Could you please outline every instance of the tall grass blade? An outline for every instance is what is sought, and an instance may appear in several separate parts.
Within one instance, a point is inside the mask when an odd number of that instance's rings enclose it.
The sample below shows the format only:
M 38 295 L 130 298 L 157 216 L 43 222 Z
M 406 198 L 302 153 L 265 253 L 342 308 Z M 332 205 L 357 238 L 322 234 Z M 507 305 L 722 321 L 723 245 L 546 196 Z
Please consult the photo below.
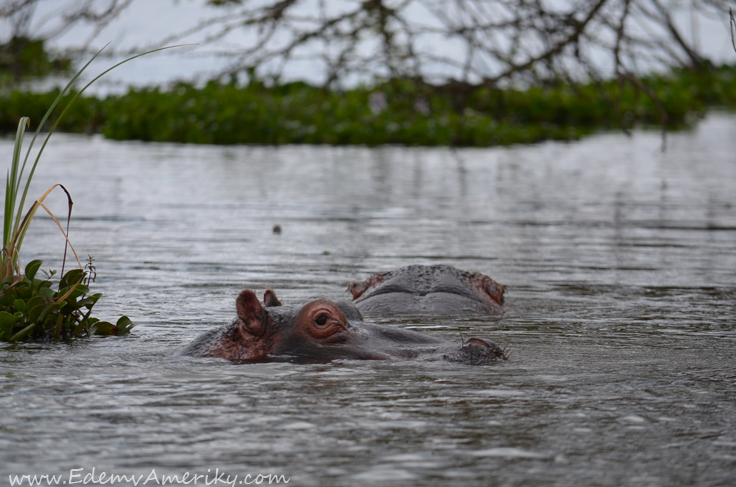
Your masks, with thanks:
M 108 46 L 105 45 L 83 66 L 67 84 L 56 98 L 47 111 L 38 126 L 30 143 L 25 155 L 23 165 L 18 176 L 14 190 L 17 199 L 17 193 L 19 189 L 21 180 L 32 149 L 37 138 L 42 128 L 54 109 L 60 101 L 68 92 L 79 77 L 84 71 L 99 55 Z M 28 177 L 18 210 L 17 211 L 13 233 L 16 231 L 19 225 L 26 196 L 36 166 L 40 157 L 40 152 L 35 161 L 33 168 L 34 169 Z M 55 126 L 58 124 L 61 117 L 58 118 Z M 47 136 L 44 146 L 48 140 Z M 28 122 L 30 127 L 30 119 Z
M 76 251 L 70 241 L 67 234 L 58 220 L 47 206 L 43 202 L 50 193 L 59 186 L 66 194 L 68 199 L 70 211 L 72 204 L 71 196 L 64 186 L 60 184 L 55 184 L 40 198 L 36 200 L 27 213 L 23 220 L 19 231 L 15 234 L 15 238 L 11 243 L 13 248 L 20 248 L 28 228 L 39 207 L 43 207 L 57 225 L 66 241 L 66 245 L 71 248 L 80 268 L 83 267 Z
M 118 63 L 107 69 L 94 78 L 83 87 L 67 104 L 47 135 L 37 155 L 27 180 L 22 196 L 20 208 L 23 206 L 30 184 L 32 178 L 41 156 L 47 144 L 49 139 L 54 132 L 63 117 L 69 108 L 80 95 L 90 86 L 96 81 L 109 72 L 123 64 L 142 56 L 161 51 L 179 47 L 187 46 L 189 44 L 181 44 L 183 45 L 168 46 L 147 51 L 128 58 Z M 59 96 L 45 116 L 42 123 L 47 119 L 51 111 L 58 101 L 65 93 L 73 82 L 77 79 L 90 63 L 101 53 L 105 46 L 80 70 Z M 15 230 L 19 223 L 21 214 L 19 210 L 16 220 Z M 34 139 L 41 129 L 41 125 L 38 126 Z M 30 152 L 30 146 L 26 158 L 27 159 Z
M 11 238 L 11 227 L 17 195 L 18 170 L 23 141 L 26 128 L 31 126 L 29 117 L 22 117 L 19 122 L 14 145 L 14 149 L 11 167 L 7 175 L 3 232 L 3 245 L 7 246 Z

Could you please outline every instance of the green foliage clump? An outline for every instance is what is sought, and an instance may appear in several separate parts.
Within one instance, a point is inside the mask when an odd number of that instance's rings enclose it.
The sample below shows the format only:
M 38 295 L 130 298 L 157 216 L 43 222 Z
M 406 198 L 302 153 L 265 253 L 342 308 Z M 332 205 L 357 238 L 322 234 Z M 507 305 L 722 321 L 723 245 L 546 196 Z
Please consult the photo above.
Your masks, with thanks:
M 42 120 L 49 107 L 54 106 L 48 118 L 56 119 L 58 123 L 57 130 L 64 132 L 77 133 L 98 133 L 101 129 L 105 113 L 103 101 L 97 98 L 80 96 L 75 100 L 74 104 L 66 106 L 54 103 L 63 91 L 57 88 L 44 93 L 30 93 L 18 90 L 13 90 L 0 94 L 0 132 L 9 133 L 16 130 L 19 120 L 25 116 L 37 121 Z M 68 92 L 71 98 L 79 92 L 72 90 Z M 65 117 L 59 118 L 63 111 Z
M 102 295 L 98 293 L 90 294 L 88 273 L 81 269 L 74 269 L 64 274 L 59 281 L 55 291 L 50 280 L 37 278 L 36 274 L 42 264 L 41 260 L 35 260 L 27 264 L 24 275 L 7 277 L 0 282 L 0 340 L 16 341 L 26 338 L 41 339 L 45 338 L 66 339 L 78 336 L 101 335 L 119 335 L 126 334 L 135 326 L 128 317 L 122 316 L 115 325 L 90 316 L 92 308 Z
M 431 146 L 455 145 L 478 146 L 531 142 L 549 138 L 576 138 L 586 131 L 571 127 L 562 127 L 545 124 L 517 124 L 468 107 L 463 111 L 455 111 L 451 98 L 441 93 L 424 95 L 414 84 L 394 82 L 371 88 L 361 87 L 342 92 L 325 90 L 302 83 L 292 83 L 270 88 L 255 82 L 244 88 L 212 82 L 200 89 L 182 83 L 170 91 L 163 91 L 157 88 L 146 90 L 132 90 L 124 96 L 105 100 L 107 120 L 102 126 L 102 133 L 110 139 L 160 141 L 217 144 L 253 143 L 278 145 L 285 144 L 375 145 L 392 144 Z
M 664 124 L 669 129 L 685 126 L 700 117 L 709 106 L 736 107 L 736 67 L 723 66 L 702 71 L 680 70 L 639 80 L 628 79 L 585 84 L 552 83 L 525 89 L 475 87 L 453 84 L 434 86 L 407 79 L 395 79 L 369 87 L 364 86 L 342 91 L 325 89 L 298 82 L 269 86 L 256 80 L 244 87 L 212 81 L 201 88 L 181 82 L 169 89 L 155 88 L 133 89 L 126 93 L 105 98 L 79 97 L 74 107 L 68 109 L 60 129 L 72 132 L 100 132 L 112 139 L 217 144 L 295 144 L 368 145 L 395 144 L 429 146 L 488 146 L 535 142 L 548 139 L 573 140 L 597 130 Z M 38 112 L 57 93 L 35 94 L 14 91 L 0 95 L 0 131 L 10 132 L 22 114 Z

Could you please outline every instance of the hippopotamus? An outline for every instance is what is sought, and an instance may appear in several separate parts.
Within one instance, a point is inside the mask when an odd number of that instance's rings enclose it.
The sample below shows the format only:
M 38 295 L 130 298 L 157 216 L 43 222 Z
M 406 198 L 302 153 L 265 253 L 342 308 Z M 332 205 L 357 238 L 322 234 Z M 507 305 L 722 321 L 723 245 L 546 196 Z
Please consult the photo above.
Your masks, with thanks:
M 361 312 L 350 302 L 321 299 L 311 301 L 301 306 L 282 305 L 273 290 L 266 290 L 262 305 L 253 291 L 246 289 L 236 299 L 237 317 L 230 324 L 205 332 L 184 349 L 183 354 L 198 357 L 216 357 L 245 362 L 262 361 L 327 362 L 338 359 L 363 360 L 440 360 L 472 365 L 485 365 L 506 359 L 503 350 L 491 342 L 478 338 L 470 338 L 460 345 L 426 333 L 364 322 Z
M 505 287 L 484 274 L 467 272 L 448 265 L 412 265 L 388 272 L 372 275 L 363 282 L 352 282 L 348 288 L 353 297 L 353 302 L 360 311 L 367 313 L 424 313 L 452 315 L 487 314 L 498 314 L 503 313 Z

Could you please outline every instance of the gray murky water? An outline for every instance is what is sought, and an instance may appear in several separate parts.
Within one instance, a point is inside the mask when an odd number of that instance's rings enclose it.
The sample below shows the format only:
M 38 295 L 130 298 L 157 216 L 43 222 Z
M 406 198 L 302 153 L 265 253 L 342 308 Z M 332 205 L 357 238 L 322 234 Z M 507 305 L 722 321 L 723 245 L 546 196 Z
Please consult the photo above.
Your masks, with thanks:
M 68 481 L 92 472 L 124 475 L 205 474 L 225 471 L 232 476 L 285 475 L 292 485 L 734 485 L 736 475 L 736 117 L 714 113 L 693 132 L 670 135 L 668 151 L 661 155 L 657 133 L 603 134 L 572 144 L 551 143 L 506 149 L 475 150 L 303 147 L 222 147 L 110 142 L 97 137 L 54 135 L 34 185 L 36 195 L 57 181 L 68 186 L 76 202 L 70 237 L 82 256 L 95 256 L 99 274 L 96 289 L 105 294 L 96 314 L 109 320 L 126 313 L 139 325 L 129 337 L 79 340 L 72 344 L 0 344 L 0 485 L 8 485 L 10 474 L 60 474 Z M 175 357 L 174 353 L 207 328 L 227 323 L 234 315 L 234 298 L 241 289 L 273 287 L 284 302 L 301 302 L 314 297 L 344 298 L 347 284 L 370 273 L 416 263 L 443 263 L 488 274 L 508 287 L 508 314 L 484 319 L 383 318 L 376 321 L 435 333 L 457 341 L 468 335 L 484 336 L 511 350 L 511 360 L 493 367 L 471 367 L 447 363 L 342 362 L 318 365 L 277 364 L 237 365 L 224 361 Z M 24 250 L 25 259 L 41 258 L 56 269 L 64 243 L 49 218 L 35 222 Z M 10 160 L 11 140 L 0 140 L 2 160 Z M 271 233 L 274 223 L 283 227 L 281 236 Z M 60 195 L 54 207 L 63 214 Z

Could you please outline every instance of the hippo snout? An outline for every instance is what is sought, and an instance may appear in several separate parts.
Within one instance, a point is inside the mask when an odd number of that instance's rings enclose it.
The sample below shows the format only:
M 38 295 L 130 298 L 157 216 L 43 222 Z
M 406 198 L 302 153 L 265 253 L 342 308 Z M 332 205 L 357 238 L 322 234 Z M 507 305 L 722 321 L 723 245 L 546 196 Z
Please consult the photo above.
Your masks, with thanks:
M 451 353 L 444 355 L 442 359 L 452 362 L 470 365 L 485 365 L 497 362 L 499 360 L 508 360 L 503 350 L 492 342 L 478 338 L 470 338 L 464 342 L 459 349 Z

